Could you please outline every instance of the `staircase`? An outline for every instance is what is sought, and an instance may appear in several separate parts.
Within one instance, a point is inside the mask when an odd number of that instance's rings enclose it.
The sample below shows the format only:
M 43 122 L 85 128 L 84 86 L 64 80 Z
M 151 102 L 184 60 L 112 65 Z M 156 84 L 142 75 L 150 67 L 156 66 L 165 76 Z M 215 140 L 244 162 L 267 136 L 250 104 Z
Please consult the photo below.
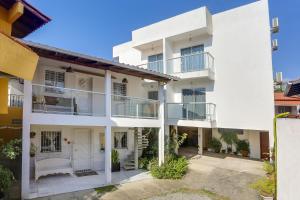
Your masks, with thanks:
M 137 130 L 137 141 L 138 157 L 141 157 L 143 152 L 143 149 L 146 149 L 149 145 L 149 141 L 146 135 L 143 135 L 141 131 L 139 133 Z M 125 159 L 124 168 L 126 170 L 135 170 L 135 165 L 134 152 L 133 152 L 129 155 L 128 156 L 126 160 Z
M 135 165 L 134 152 L 133 152 L 129 155 L 128 156 L 124 164 L 124 169 L 127 170 L 135 170 Z

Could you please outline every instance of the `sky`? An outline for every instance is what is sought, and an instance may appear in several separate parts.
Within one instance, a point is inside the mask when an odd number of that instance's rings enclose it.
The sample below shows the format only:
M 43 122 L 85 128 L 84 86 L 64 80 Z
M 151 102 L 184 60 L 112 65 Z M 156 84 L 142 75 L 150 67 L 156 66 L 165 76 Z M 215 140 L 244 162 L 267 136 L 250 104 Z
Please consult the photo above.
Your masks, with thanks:
M 24 39 L 90 55 L 97 56 L 111 60 L 112 58 L 112 47 L 131 40 L 131 31 L 176 15 L 204 6 L 207 6 L 212 14 L 250 3 L 256 0 L 75 0 L 26 0 L 53 20 Z M 279 50 L 273 53 L 273 63 L 274 71 L 281 71 L 285 80 L 291 80 L 300 78 L 300 8 L 300 0 L 269 0 L 270 6 L 270 17 L 279 16 L 280 32 L 271 37 L 278 39 L 279 46 Z

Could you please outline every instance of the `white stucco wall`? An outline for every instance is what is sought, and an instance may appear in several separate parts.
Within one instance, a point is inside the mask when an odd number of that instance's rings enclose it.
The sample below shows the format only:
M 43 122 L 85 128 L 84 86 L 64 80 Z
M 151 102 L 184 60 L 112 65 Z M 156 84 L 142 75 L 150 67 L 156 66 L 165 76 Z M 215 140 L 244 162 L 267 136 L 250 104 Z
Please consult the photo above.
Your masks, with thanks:
M 194 32 L 195 30 L 191 29 L 184 34 L 169 36 L 171 33 L 160 35 L 161 39 L 167 42 L 163 51 L 166 58 L 177 57 L 180 53 L 180 49 L 185 47 L 204 44 L 204 51 L 210 52 L 214 57 L 214 62 L 215 74 L 214 81 L 203 78 L 197 78 L 182 80 L 168 85 L 167 98 L 167 102 L 181 102 L 181 89 L 186 88 L 204 87 L 207 88 L 207 102 L 216 103 L 216 127 L 266 131 L 270 132 L 270 145 L 273 145 L 273 128 L 272 121 L 274 114 L 273 89 L 272 64 L 272 57 L 268 1 L 266 0 L 261 0 L 239 7 L 212 15 L 212 35 Z M 113 48 L 113 56 L 119 56 L 121 63 L 134 64 L 144 62 L 145 57 L 142 57 L 143 52 L 149 52 L 151 45 L 144 43 L 150 47 L 139 51 L 134 46 L 133 41 L 127 43 L 118 45 Z M 152 34 L 156 36 L 158 31 L 164 33 L 164 29 L 153 27 L 159 27 L 165 24 L 169 20 L 165 20 L 154 24 L 132 32 L 137 33 L 142 30 L 147 31 L 147 35 L 142 36 L 152 38 Z M 182 27 L 178 26 L 174 29 L 169 30 L 172 34 L 176 34 Z M 202 20 L 198 18 L 186 18 L 186 21 Z M 173 21 L 177 18 L 171 18 Z M 188 12 L 185 17 L 189 16 Z
M 277 199 L 292 200 L 300 199 L 299 187 L 300 177 L 300 172 L 299 168 L 300 164 L 300 147 L 299 143 L 300 139 L 300 119 L 287 119 L 283 118 L 277 120 L 277 128 L 278 156 L 277 160 L 278 164 L 278 195 Z

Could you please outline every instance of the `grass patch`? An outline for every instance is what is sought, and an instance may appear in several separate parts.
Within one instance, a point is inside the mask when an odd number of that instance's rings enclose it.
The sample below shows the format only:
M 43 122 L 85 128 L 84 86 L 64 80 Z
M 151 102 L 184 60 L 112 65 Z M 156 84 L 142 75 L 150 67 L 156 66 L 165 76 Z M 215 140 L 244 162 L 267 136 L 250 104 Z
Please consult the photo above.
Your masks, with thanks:
M 96 194 L 100 194 L 110 192 L 117 190 L 117 187 L 114 185 L 110 185 L 106 186 L 93 189 L 98 193 Z

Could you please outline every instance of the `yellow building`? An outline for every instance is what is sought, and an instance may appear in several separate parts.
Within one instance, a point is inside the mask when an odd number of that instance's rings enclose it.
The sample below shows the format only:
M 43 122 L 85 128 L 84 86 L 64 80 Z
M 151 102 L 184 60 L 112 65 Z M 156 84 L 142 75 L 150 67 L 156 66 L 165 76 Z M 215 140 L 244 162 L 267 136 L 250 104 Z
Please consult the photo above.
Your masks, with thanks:
M 32 79 L 38 60 L 38 55 L 32 51 L 26 46 L 18 41 L 16 38 L 23 38 L 51 20 L 35 8 L 23 0 L 0 0 L 0 114 L 8 114 L 8 81 L 10 76 L 18 77 L 23 79 L 30 80 Z

